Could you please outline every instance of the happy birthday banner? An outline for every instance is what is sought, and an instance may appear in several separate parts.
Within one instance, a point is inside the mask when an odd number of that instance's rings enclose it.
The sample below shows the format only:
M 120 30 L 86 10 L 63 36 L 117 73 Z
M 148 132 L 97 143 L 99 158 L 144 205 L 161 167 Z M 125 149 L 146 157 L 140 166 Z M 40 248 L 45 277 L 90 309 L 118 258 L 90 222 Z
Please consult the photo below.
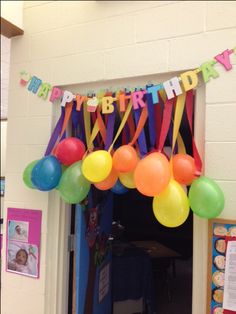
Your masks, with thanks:
M 211 60 L 200 65 L 200 67 L 196 69 L 184 72 L 178 77 L 176 76 L 162 83 L 155 85 L 147 85 L 145 89 L 130 91 L 128 93 L 126 88 L 125 91 L 113 92 L 100 92 L 97 94 L 88 95 L 74 94 L 67 90 L 63 91 L 63 90 L 55 86 L 52 87 L 50 83 L 44 82 L 39 78 L 24 71 L 21 72 L 20 84 L 23 86 L 27 86 L 28 91 L 38 95 L 38 96 L 45 100 L 49 97 L 49 101 L 53 103 L 60 100 L 60 106 L 64 107 L 72 101 L 76 100 L 76 110 L 80 111 L 82 105 L 86 105 L 88 112 L 95 112 L 98 106 L 101 104 L 102 112 L 104 114 L 113 114 L 114 108 L 113 104 L 116 100 L 119 104 L 119 111 L 122 112 L 126 111 L 126 107 L 127 101 L 131 101 L 133 110 L 146 107 L 145 96 L 147 95 L 151 95 L 153 104 L 159 103 L 159 96 L 158 92 L 165 92 L 167 99 L 169 100 L 197 87 L 199 79 L 197 74 L 201 73 L 205 83 L 209 82 L 211 78 L 215 78 L 219 77 L 219 74 L 214 67 L 217 64 L 221 64 L 227 72 L 232 69 L 232 65 L 230 59 L 231 54 L 236 54 L 236 46 L 232 49 L 228 49 L 217 55 Z

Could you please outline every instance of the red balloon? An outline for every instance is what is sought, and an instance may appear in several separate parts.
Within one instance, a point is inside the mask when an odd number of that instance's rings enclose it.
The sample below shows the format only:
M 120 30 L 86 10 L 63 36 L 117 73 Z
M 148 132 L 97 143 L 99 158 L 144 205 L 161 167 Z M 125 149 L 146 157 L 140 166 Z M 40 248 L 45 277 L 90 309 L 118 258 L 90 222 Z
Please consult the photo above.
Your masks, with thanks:
M 62 164 L 68 166 L 82 159 L 83 156 L 85 152 L 85 146 L 83 142 L 79 139 L 74 137 L 70 137 L 61 141 L 57 146 L 55 150 L 55 155 Z
M 130 172 L 134 170 L 138 162 L 138 158 L 136 150 L 130 145 L 123 145 L 116 150 L 113 156 L 113 168 L 119 172 Z
M 190 185 L 196 177 L 195 174 L 196 170 L 195 163 L 194 159 L 189 155 L 187 154 L 176 154 L 173 158 L 173 175 L 176 181 L 177 181 L 181 184 L 188 185 Z

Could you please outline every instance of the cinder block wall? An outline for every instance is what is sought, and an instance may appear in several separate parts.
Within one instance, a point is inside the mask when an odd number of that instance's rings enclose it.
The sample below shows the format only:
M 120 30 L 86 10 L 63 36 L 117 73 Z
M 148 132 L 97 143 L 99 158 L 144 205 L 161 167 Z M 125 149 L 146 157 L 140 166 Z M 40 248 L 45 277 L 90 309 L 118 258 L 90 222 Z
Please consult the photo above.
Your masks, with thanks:
M 27 189 L 22 183 L 22 171 L 29 162 L 42 156 L 48 142 L 53 126 L 54 107 L 50 102 L 42 100 L 19 85 L 19 72 L 23 69 L 54 85 L 68 85 L 154 74 L 171 73 L 196 68 L 203 62 L 210 60 L 217 54 L 226 49 L 236 47 L 236 2 L 229 1 L 89 1 L 25 1 L 23 20 L 25 35 L 12 39 L 8 123 L 6 178 L 6 192 L 4 210 L 6 216 L 6 207 L 14 207 L 34 209 L 42 209 L 43 215 L 41 257 L 41 276 L 38 281 L 26 277 L 13 275 L 5 272 L 5 242 L 2 254 L 3 263 L 2 276 L 2 314 L 12 314 L 17 310 L 17 314 L 57 314 L 61 311 L 55 305 L 49 308 L 48 291 L 54 295 L 50 302 L 56 301 L 57 290 L 50 289 L 49 270 L 53 269 L 52 261 L 56 261 L 58 255 L 57 246 L 49 246 L 49 237 L 54 236 L 56 240 L 60 230 L 56 230 L 57 219 L 53 220 L 53 215 L 57 216 L 57 208 L 53 208 L 50 194 Z M 235 165 L 236 147 L 236 128 L 235 124 L 236 108 L 236 59 L 234 55 L 233 60 L 235 68 L 227 73 L 219 66 L 220 77 L 208 83 L 205 87 L 205 98 L 201 105 L 204 109 L 205 128 L 202 129 L 202 144 L 205 151 L 205 173 L 219 182 L 226 196 L 226 206 L 222 218 L 235 218 L 236 198 L 236 169 Z M 193 314 L 203 314 L 205 310 L 205 289 L 197 281 L 200 274 L 194 274 L 197 298 L 193 306 Z M 55 231 L 53 235 L 51 229 Z

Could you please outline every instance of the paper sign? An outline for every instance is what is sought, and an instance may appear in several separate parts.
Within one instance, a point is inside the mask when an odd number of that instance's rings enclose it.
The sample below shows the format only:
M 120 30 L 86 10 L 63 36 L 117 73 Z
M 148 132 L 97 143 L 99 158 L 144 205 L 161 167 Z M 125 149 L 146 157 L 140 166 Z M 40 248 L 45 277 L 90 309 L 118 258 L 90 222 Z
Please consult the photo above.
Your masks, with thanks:
M 12 208 L 8 208 L 7 217 L 7 231 L 6 248 L 7 252 L 6 257 L 6 271 L 32 277 L 39 278 L 40 245 L 41 227 L 42 212 L 39 210 L 35 210 Z
M 109 290 L 109 286 L 110 270 L 110 264 L 108 264 L 102 268 L 99 275 L 99 303 L 101 303 L 105 296 L 108 294 Z
M 215 219 L 209 221 L 209 243 L 208 286 L 208 295 L 207 314 L 229 314 L 236 313 L 235 310 L 231 311 L 229 304 L 231 304 L 231 307 L 236 305 L 236 244 L 235 247 L 235 256 L 230 248 L 231 243 L 236 243 L 236 222 L 232 220 Z M 232 269 L 229 275 L 229 262 L 231 265 L 234 261 L 234 276 L 232 273 Z M 234 303 L 232 302 L 232 298 L 234 298 Z M 234 283 L 234 292 L 233 289 L 233 281 Z M 234 256 L 235 260 L 231 260 Z M 230 258 L 228 255 L 230 251 Z
M 227 310 L 236 311 L 236 239 L 233 241 L 228 241 L 226 255 L 225 276 L 224 295 L 223 304 L 223 308 Z

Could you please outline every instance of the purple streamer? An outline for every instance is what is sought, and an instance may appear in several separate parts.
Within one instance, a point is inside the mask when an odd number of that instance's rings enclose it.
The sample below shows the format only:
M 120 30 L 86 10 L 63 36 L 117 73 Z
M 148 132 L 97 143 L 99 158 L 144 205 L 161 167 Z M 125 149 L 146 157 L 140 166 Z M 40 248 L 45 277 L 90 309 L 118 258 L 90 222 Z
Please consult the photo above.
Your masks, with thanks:
M 144 128 L 140 133 L 139 138 L 138 136 L 138 140 L 140 151 L 141 156 L 144 157 L 147 153 L 147 148 L 145 135 Z M 136 127 L 137 129 L 137 127 L 141 113 L 141 109 L 140 108 L 136 110 L 134 110 L 135 121 Z
M 155 120 L 154 107 L 153 101 L 152 94 L 146 94 L 147 103 L 148 109 L 148 123 L 149 129 L 150 147 L 151 145 L 150 150 L 151 150 L 154 148 L 156 140 L 156 134 L 155 130 L 156 130 Z
M 72 109 L 72 124 L 74 132 L 75 133 L 73 133 L 75 137 L 78 137 L 78 132 L 79 116 L 79 111 L 76 110 L 76 104 L 74 101 Z
M 111 144 L 112 144 L 114 129 L 115 120 L 116 112 L 116 102 L 113 103 L 114 107 L 114 111 L 113 112 L 109 114 L 108 119 L 107 126 L 106 141 L 105 146 L 105 150 L 108 150 Z
M 45 153 L 44 156 L 46 156 L 50 155 L 53 148 L 54 147 L 57 140 L 59 136 L 62 129 L 64 119 L 65 115 L 65 108 L 63 107 L 61 107 L 61 115 L 52 134 L 50 139 Z M 65 131 L 64 134 L 62 135 L 65 135 Z
M 83 106 L 82 106 L 80 111 L 79 112 L 79 116 L 78 114 L 79 120 L 79 139 L 83 141 L 84 144 L 86 144 L 85 128 L 84 124 L 83 113 Z

